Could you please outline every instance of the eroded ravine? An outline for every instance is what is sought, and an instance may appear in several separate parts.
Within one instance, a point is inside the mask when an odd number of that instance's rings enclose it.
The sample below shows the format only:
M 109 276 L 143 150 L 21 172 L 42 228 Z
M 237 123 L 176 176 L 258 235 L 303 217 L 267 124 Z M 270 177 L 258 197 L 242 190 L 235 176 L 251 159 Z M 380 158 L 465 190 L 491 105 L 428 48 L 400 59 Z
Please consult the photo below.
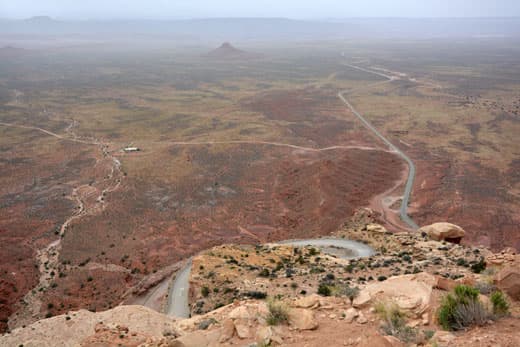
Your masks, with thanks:
M 106 160 L 111 163 L 109 174 L 102 181 L 107 187 L 101 190 L 94 203 L 90 206 L 82 196 L 83 192 L 92 189 L 91 185 L 85 184 L 74 187 L 67 199 L 74 201 L 76 205 L 75 212 L 64 221 L 59 228 L 58 239 L 53 241 L 46 247 L 37 251 L 38 270 L 40 274 L 38 284 L 23 297 L 23 302 L 25 302 L 23 314 L 16 316 L 16 321 L 10 320 L 8 325 L 17 326 L 21 324 L 31 322 L 33 318 L 39 316 L 42 303 L 41 298 L 43 293 L 52 285 L 53 277 L 51 274 L 58 274 L 59 258 L 62 246 L 61 242 L 71 224 L 88 214 L 93 214 L 106 208 L 105 199 L 106 194 L 116 191 L 120 187 L 122 178 L 121 165 L 118 159 L 108 151 L 109 145 L 97 139 L 84 139 L 79 137 L 72 129 L 78 124 L 73 120 L 65 130 L 68 135 L 61 135 L 45 129 L 38 127 L 10 123 L 0 122 L 0 126 L 19 128 L 36 131 L 55 138 L 62 141 L 70 141 L 81 145 L 98 146 L 101 152 L 101 158 L 96 161 Z

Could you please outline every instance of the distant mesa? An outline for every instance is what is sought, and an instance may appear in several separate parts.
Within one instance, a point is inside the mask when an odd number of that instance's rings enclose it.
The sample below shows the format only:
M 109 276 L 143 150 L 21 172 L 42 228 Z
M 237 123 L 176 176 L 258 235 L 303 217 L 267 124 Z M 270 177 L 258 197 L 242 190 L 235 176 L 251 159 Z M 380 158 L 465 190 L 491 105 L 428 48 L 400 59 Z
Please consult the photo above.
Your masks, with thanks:
M 43 23 L 54 22 L 54 21 L 51 17 L 47 16 L 36 16 L 26 19 L 26 21 L 31 22 L 36 22 Z
M 0 47 L 0 57 L 6 58 L 11 57 L 18 57 L 27 53 L 29 51 L 27 50 L 22 48 L 11 46 L 3 46 L 5 47 Z
M 263 55 L 248 52 L 238 49 L 228 42 L 225 42 L 219 47 L 209 52 L 205 56 L 209 58 L 224 59 L 249 59 L 258 58 Z

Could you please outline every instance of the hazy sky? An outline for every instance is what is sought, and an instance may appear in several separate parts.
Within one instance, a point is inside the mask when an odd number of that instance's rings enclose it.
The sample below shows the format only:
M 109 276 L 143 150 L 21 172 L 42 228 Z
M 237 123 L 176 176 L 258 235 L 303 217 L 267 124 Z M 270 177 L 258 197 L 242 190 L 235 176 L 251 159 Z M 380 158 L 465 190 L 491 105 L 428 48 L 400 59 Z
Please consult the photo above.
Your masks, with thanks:
M 44 15 L 62 19 L 94 19 L 135 18 L 160 19 L 210 17 L 277 17 L 300 18 L 334 18 L 357 17 L 485 17 L 520 16 L 520 0 L 121 0 L 120 0 L 0 0 L 0 18 L 25 18 L 33 16 Z

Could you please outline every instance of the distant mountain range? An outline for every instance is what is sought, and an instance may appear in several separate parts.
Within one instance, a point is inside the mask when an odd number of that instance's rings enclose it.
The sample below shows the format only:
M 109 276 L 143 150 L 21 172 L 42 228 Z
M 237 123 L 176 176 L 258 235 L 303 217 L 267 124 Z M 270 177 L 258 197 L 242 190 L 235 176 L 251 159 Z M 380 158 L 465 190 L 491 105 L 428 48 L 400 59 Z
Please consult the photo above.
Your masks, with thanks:
M 19 34 L 52 35 L 113 35 L 117 36 L 134 35 L 152 35 L 219 40 L 262 40 L 266 39 L 295 40 L 349 38 L 417 38 L 476 37 L 520 37 L 520 18 L 414 19 L 403 19 L 393 18 L 328 20 L 316 21 L 293 20 L 282 18 L 228 18 L 161 21 L 145 20 L 95 21 L 61 21 L 46 17 L 35 17 L 25 20 L 14 20 L 0 19 L 0 35 Z

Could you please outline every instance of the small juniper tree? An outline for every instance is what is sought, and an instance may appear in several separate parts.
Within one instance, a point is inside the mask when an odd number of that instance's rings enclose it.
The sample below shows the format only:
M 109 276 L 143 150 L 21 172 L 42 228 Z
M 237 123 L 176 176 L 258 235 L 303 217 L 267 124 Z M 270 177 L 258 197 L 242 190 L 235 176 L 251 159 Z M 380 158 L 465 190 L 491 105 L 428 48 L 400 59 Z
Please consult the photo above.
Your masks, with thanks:
M 344 290 L 345 294 L 348 298 L 350 302 L 351 306 L 352 305 L 355 298 L 359 295 L 359 291 L 360 291 L 358 287 L 351 287 L 348 285 L 347 285 Z

